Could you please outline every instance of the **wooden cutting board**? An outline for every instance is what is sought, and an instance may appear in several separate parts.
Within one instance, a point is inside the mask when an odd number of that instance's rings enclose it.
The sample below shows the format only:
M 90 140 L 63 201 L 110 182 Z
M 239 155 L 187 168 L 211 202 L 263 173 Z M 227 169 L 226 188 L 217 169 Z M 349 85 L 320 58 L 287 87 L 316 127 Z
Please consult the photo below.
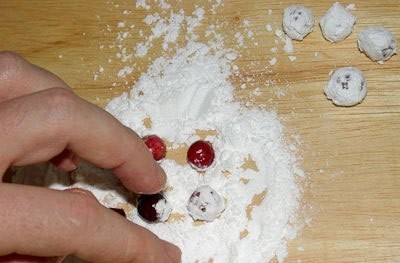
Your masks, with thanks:
M 332 44 L 324 40 L 318 27 L 302 42 L 293 42 L 296 60 L 291 61 L 282 49 L 283 43 L 275 44 L 276 35 L 265 28 L 268 23 L 274 30 L 280 27 L 283 9 L 294 2 L 286 1 L 245 0 L 241 1 L 227 0 L 214 13 L 206 12 L 206 18 L 198 32 L 201 37 L 207 29 L 207 23 L 218 23 L 222 25 L 218 30 L 224 38 L 226 47 L 233 47 L 240 51 L 241 55 L 236 62 L 242 74 L 250 79 L 249 89 L 238 92 L 238 97 L 245 98 L 249 90 L 259 87 L 261 95 L 256 98 L 256 104 L 266 104 L 268 108 L 276 109 L 286 127 L 288 138 L 295 134 L 300 135 L 299 155 L 304 159 L 302 165 L 307 177 L 307 182 L 304 186 L 303 210 L 309 220 L 297 239 L 290 243 L 290 252 L 286 262 L 400 262 L 400 55 L 395 56 L 383 65 L 372 62 L 357 50 L 356 40 L 359 32 L 364 28 L 371 25 L 386 26 L 400 42 L 400 4 L 399 0 L 373 1 L 354 1 L 356 8 L 352 13 L 357 16 L 357 23 L 353 33 L 343 42 Z M 162 12 L 160 8 L 148 10 L 135 8 L 135 1 L 84 1 L 74 0 L 66 1 L 22 0 L 10 1 L 0 0 L 0 50 L 12 50 L 24 56 L 31 61 L 58 74 L 82 97 L 103 107 L 108 100 L 127 90 L 154 59 L 164 54 L 159 41 L 155 42 L 148 55 L 142 58 L 135 58 L 135 70 L 123 78 L 116 75 L 126 64 L 117 59 L 118 46 L 117 33 L 122 30 L 117 24 L 122 21 L 127 25 L 134 25 L 130 35 L 121 43 L 132 52 L 135 45 L 145 38 L 139 34 L 149 35 L 149 27 L 142 22 L 144 17 L 157 11 Z M 352 65 L 364 70 L 368 83 L 368 95 L 362 104 L 348 108 L 337 107 L 325 98 L 323 91 L 329 72 L 337 67 Z M 318 20 L 333 2 L 327 1 L 301 1 L 312 10 Z M 174 10 L 184 9 L 187 15 L 194 11 L 194 1 L 183 1 L 174 4 Z M 234 32 L 242 32 L 244 36 L 244 45 L 238 47 Z M 243 78 L 232 77 L 232 82 L 238 87 L 242 84 Z M 277 57 L 277 64 L 266 70 L 272 57 Z M 199 1 L 199 6 L 211 7 L 210 1 Z M 269 50 L 275 46 L 279 48 L 276 54 Z M 182 45 L 185 40 L 179 39 L 177 44 Z

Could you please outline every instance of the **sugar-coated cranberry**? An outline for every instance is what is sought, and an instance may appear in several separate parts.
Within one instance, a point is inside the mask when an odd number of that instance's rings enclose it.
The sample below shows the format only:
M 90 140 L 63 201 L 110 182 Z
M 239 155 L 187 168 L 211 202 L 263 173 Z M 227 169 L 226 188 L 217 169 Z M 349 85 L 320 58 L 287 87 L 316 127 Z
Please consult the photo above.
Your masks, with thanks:
M 156 135 L 148 135 L 144 137 L 143 138 L 144 142 L 148 148 L 151 152 L 153 156 L 154 160 L 158 161 L 166 157 L 166 146 L 164 142 L 161 138 Z
M 220 215 L 225 208 L 224 200 L 214 189 L 207 185 L 204 185 L 197 188 L 191 195 L 188 201 L 187 208 L 190 214 L 194 220 L 212 221 Z
M 139 197 L 137 207 L 139 215 L 146 221 L 151 222 L 162 222 L 167 220 L 172 210 L 171 206 L 169 204 L 165 198 L 162 194 L 158 193 L 159 194 L 147 195 L 143 195 Z
M 195 169 L 201 171 L 202 171 L 209 167 L 213 163 L 215 156 L 214 150 L 211 143 L 209 141 L 199 140 L 195 142 L 189 147 L 187 154 L 187 160 L 190 165 Z

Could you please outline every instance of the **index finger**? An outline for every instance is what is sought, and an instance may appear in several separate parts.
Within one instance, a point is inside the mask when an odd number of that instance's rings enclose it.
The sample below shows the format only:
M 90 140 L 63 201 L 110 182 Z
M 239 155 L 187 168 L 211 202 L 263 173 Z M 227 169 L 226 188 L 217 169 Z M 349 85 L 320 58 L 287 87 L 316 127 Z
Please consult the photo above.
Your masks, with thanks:
M 72 91 L 62 88 L 51 88 L 9 100 L 0 103 L 0 125 L 2 132 L 0 139 L 0 175 L 11 165 L 23 165 L 46 161 L 59 154 L 66 148 L 81 158 L 102 168 L 112 169 L 128 189 L 138 193 L 154 193 L 160 191 L 164 186 L 166 179 L 166 175 L 159 165 L 155 162 L 150 152 L 140 137 L 132 130 L 124 126 L 110 114 L 98 107 L 76 96 Z
M 0 176 L 7 169 L 1 165 L 25 164 L 52 159 L 59 157 L 58 166 L 74 167 L 71 163 L 76 156 L 70 158 L 71 152 L 103 168 L 113 168 L 124 184 L 130 190 L 143 193 L 150 193 L 159 191 L 165 183 L 165 174 L 148 153 L 147 148 L 136 133 L 116 122 L 114 118 L 99 108 L 73 95 L 67 84 L 58 77 L 46 70 L 32 64 L 15 53 L 9 52 L 0 52 L 0 104 L 6 104 L 3 108 L 13 105 L 13 110 L 8 109 L 0 115 L 0 125 L 9 131 L 11 136 L 7 140 L 8 146 L 3 144 L 0 153 L 3 157 L 8 155 L 8 161 L 0 164 Z M 54 128 L 59 131 L 57 144 L 49 144 L 53 138 L 48 138 L 45 149 L 38 149 L 39 145 L 34 141 L 32 131 L 42 132 L 41 141 L 47 133 L 56 132 Z M 57 127 L 50 125 L 53 130 L 46 131 L 48 119 L 60 113 L 70 121 L 68 122 L 59 122 Z M 29 145 L 22 148 L 17 144 L 16 137 L 20 141 L 32 138 Z M 16 116 L 21 116 L 21 112 L 30 112 L 24 118 L 24 123 L 16 123 Z M 65 135 L 72 135 L 76 138 L 71 140 L 80 140 L 76 143 L 68 142 Z M 20 149 L 12 157 L 10 149 Z M 65 92 L 60 89 L 51 89 L 55 87 L 65 88 Z M 32 155 L 28 157 L 28 151 L 34 151 Z M 19 127 L 26 124 L 25 128 Z M 40 95 L 34 95 L 37 91 Z M 91 138 L 85 141 L 85 137 Z M 63 153 L 69 153 L 68 157 Z M 82 123 L 78 127 L 77 123 Z

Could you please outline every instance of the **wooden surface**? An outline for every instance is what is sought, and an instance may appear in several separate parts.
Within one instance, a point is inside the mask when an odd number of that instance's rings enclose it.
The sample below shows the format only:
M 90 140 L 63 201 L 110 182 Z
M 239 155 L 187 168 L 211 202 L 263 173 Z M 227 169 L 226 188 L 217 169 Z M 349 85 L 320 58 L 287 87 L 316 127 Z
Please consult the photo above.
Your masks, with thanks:
M 304 212 L 313 219 L 299 234 L 297 239 L 290 243 L 290 252 L 286 262 L 376 262 L 400 262 L 400 64 L 400 55 L 395 56 L 383 65 L 372 62 L 357 50 L 356 39 L 360 30 L 370 25 L 381 25 L 389 28 L 400 42 L 400 4 L 398 0 L 375 1 L 356 1 L 356 10 L 352 11 L 357 17 L 357 23 L 353 34 L 343 42 L 332 44 L 324 40 L 318 27 L 302 42 L 294 42 L 296 60 L 291 62 L 283 51 L 280 43 L 278 54 L 274 56 L 269 49 L 275 46 L 275 35 L 264 28 L 269 22 L 274 29 L 280 26 L 282 9 L 293 2 L 280 1 L 250 0 L 242 1 L 226 0 L 215 15 L 208 13 L 199 32 L 204 32 L 207 23 L 219 23 L 224 24 L 219 30 L 225 38 L 225 47 L 236 44 L 233 35 L 237 29 L 244 33 L 243 21 L 247 19 L 250 23 L 249 28 L 255 35 L 253 41 L 245 40 L 248 45 L 239 49 L 242 55 L 236 62 L 242 74 L 254 77 L 254 87 L 260 87 L 262 95 L 256 98 L 256 102 L 277 110 L 285 125 L 287 135 L 296 134 L 301 135 L 300 154 L 303 159 L 303 168 L 307 176 L 304 195 Z M 156 10 L 135 9 L 135 1 L 82 1 L 78 0 L 64 1 L 12 1 L 0 0 L 0 50 L 12 50 L 21 54 L 31 61 L 56 73 L 68 83 L 82 97 L 103 107 L 107 100 L 128 89 L 153 59 L 164 53 L 157 42 L 145 58 L 135 58 L 135 71 L 124 78 L 117 78 L 116 73 L 126 64 L 115 58 L 118 48 L 109 45 L 117 44 L 117 22 L 125 21 L 130 25 L 134 24 L 133 32 L 122 44 L 132 51 L 136 43 L 143 41 L 138 32 L 143 27 L 144 35 L 148 35 L 148 28 L 141 20 Z M 368 82 L 368 94 L 363 104 L 348 108 L 336 107 L 323 96 L 323 88 L 327 81 L 330 70 L 345 65 L 356 66 L 363 70 Z M 318 20 L 333 2 L 323 1 L 302 1 L 304 5 L 310 7 Z M 193 11 L 194 2 L 183 1 L 174 5 L 174 11 L 184 7 L 187 15 Z M 263 68 L 273 56 L 278 57 L 278 62 L 269 73 Z M 238 78 L 233 78 L 234 85 L 239 86 L 242 80 Z M 272 79 L 276 84 L 268 86 L 263 83 Z M 245 98 L 248 91 L 240 91 L 239 95 Z M 198 5 L 209 7 L 208 0 Z M 123 15 L 123 10 L 131 10 L 130 15 Z M 177 44 L 183 45 L 184 41 L 180 39 Z M 268 9 L 272 9 L 272 14 L 268 16 Z

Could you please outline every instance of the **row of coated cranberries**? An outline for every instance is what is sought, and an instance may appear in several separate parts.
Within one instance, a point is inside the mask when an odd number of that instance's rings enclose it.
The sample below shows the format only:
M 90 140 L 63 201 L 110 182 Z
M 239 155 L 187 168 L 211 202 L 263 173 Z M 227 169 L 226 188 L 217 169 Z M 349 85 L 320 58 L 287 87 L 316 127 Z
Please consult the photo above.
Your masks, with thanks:
M 187 155 L 187 161 L 190 165 L 190 166 L 198 171 L 203 171 L 212 165 L 215 157 L 214 149 L 209 141 L 201 140 L 197 140 L 188 148 Z M 159 215 L 156 210 L 156 204 L 165 198 L 162 194 L 158 193 L 153 195 L 142 195 L 138 200 L 137 208 L 139 214 L 145 221 L 152 222 L 156 222 L 160 221 Z M 159 161 L 165 158 L 167 150 L 166 149 L 166 145 L 160 137 L 156 135 L 149 135 L 142 138 L 144 142 L 152 154 L 155 161 Z

